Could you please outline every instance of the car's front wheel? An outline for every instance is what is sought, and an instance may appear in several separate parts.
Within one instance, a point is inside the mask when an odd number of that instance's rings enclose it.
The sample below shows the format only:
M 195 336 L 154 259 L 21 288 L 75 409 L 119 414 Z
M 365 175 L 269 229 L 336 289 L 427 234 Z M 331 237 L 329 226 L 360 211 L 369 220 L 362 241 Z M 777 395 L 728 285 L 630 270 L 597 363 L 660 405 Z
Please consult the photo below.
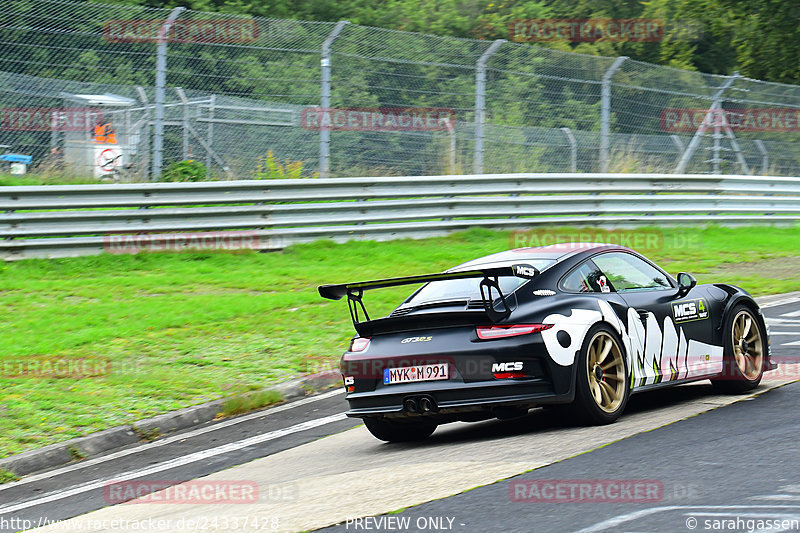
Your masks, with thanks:
M 606 325 L 597 325 L 589 331 L 578 356 L 575 399 L 571 407 L 572 412 L 579 420 L 593 424 L 607 424 L 615 421 L 623 412 L 629 396 L 628 372 L 623 351 L 617 334 Z
M 726 320 L 724 340 L 723 372 L 718 378 L 712 379 L 712 384 L 720 391 L 732 393 L 742 393 L 756 388 L 762 379 L 764 367 L 764 358 L 767 351 L 767 342 L 761 326 L 750 308 L 744 305 L 738 305 L 731 312 Z
M 365 425 L 372 435 L 381 440 L 389 442 L 407 442 L 423 440 L 428 437 L 434 432 L 438 425 L 437 423 L 431 420 L 420 417 L 412 419 L 393 419 L 373 417 L 364 418 Z

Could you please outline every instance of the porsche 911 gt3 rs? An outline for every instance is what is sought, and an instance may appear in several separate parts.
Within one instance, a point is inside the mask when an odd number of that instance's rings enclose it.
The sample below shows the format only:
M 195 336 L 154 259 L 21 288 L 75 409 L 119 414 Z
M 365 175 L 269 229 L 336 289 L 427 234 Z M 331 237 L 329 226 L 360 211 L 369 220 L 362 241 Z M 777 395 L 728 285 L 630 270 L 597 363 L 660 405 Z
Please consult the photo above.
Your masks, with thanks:
M 387 442 L 425 439 L 442 423 L 520 416 L 537 406 L 558 405 L 589 424 L 611 423 L 621 415 L 631 394 L 709 378 L 719 390 L 737 393 L 756 388 L 764 371 L 776 368 L 770 360 L 767 326 L 757 303 L 745 290 L 723 283 L 698 285 L 691 275 L 683 272 L 674 278 L 639 253 L 625 247 L 603 244 L 568 244 L 510 250 L 473 260 L 442 273 L 319 286 L 321 296 L 335 300 L 346 297 L 356 333 L 340 362 L 349 407 L 348 416 L 362 418 L 372 435 Z M 401 285 L 421 285 L 387 317 L 371 319 L 363 301 L 365 291 Z

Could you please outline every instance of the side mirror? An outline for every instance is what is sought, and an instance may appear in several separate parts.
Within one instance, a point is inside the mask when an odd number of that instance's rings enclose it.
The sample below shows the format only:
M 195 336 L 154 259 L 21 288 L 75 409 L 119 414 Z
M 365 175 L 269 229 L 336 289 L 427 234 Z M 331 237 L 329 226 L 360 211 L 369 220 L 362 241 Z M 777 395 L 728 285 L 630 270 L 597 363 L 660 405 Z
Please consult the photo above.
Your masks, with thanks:
M 679 286 L 677 297 L 681 298 L 682 297 L 689 293 L 691 289 L 697 285 L 697 280 L 690 274 L 683 272 L 679 273 L 677 278 Z

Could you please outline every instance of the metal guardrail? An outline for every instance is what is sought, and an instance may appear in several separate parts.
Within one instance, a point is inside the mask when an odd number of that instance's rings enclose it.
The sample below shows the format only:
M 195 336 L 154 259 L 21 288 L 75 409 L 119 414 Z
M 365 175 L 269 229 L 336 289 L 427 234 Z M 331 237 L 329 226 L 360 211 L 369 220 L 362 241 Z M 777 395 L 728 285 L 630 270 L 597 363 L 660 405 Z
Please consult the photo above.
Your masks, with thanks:
M 0 257 L 6 260 L 87 255 L 110 251 L 109 243 L 121 235 L 147 235 L 148 242 L 168 241 L 173 248 L 189 245 L 176 239 L 176 234 L 199 234 L 243 230 L 248 232 L 248 246 L 264 250 L 280 249 L 290 244 L 330 237 L 334 240 L 412 238 L 433 236 L 471 227 L 516 228 L 563 225 L 620 226 L 714 222 L 719 224 L 788 223 L 800 221 L 800 178 L 737 176 L 619 174 L 500 174 L 494 175 L 326 179 L 16 187 L 0 187 Z

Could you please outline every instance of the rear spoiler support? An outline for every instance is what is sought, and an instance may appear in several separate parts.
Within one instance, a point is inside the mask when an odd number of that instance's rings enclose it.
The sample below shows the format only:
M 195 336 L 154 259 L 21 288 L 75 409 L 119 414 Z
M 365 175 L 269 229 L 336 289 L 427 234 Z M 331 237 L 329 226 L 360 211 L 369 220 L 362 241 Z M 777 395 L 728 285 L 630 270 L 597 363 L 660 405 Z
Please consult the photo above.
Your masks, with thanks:
M 483 278 L 479 286 L 485 312 L 492 322 L 496 322 L 508 316 L 511 311 L 505 296 L 502 292 L 499 285 L 499 276 L 512 276 L 531 279 L 540 273 L 537 268 L 527 264 L 517 264 L 507 267 L 497 267 L 480 269 L 384 279 L 335 285 L 324 285 L 318 287 L 319 294 L 326 299 L 338 300 L 347 295 L 351 318 L 356 329 L 361 320 L 359 316 L 363 313 L 365 321 L 371 321 L 362 300 L 364 291 L 381 288 L 415 284 L 423 284 L 435 281 L 476 278 Z M 501 310 L 495 309 L 493 303 L 496 298 L 492 296 L 495 291 L 504 306 Z
M 499 281 L 497 275 L 494 278 L 484 277 L 479 286 L 484 309 L 492 322 L 496 322 L 505 318 L 510 315 L 511 311 L 506 299 L 499 286 Z M 503 308 L 500 312 L 494 308 L 492 294 L 493 289 L 496 291 L 503 304 Z
M 360 322 L 359 317 L 359 309 L 360 307 L 366 321 L 370 320 L 368 313 L 362 301 L 363 289 L 352 289 L 347 292 L 349 310 L 353 324 L 357 324 Z

